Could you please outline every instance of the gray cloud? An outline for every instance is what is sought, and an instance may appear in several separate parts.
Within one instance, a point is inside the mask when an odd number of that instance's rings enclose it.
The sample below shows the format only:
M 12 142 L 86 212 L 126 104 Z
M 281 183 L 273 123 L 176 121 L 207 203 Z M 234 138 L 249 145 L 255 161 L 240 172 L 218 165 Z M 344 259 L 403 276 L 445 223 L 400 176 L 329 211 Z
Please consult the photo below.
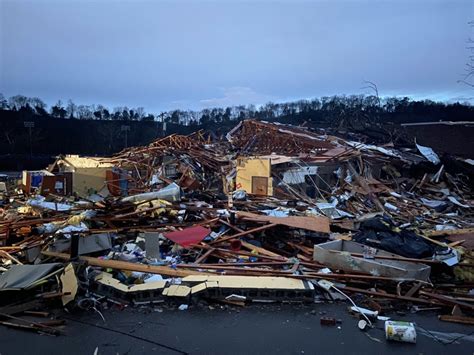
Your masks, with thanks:
M 258 104 L 265 103 L 269 101 L 277 100 L 277 98 L 272 96 L 259 93 L 248 87 L 231 87 L 222 89 L 222 97 L 200 100 L 201 105 L 206 108 L 213 107 L 222 107 L 233 106 L 241 104 Z
M 109 1 L 0 0 L 0 91 L 9 96 L 20 93 L 43 98 L 50 103 L 71 98 L 78 103 L 142 106 L 151 111 L 184 108 L 196 109 L 213 105 L 264 103 L 270 99 L 279 101 L 327 95 L 361 93 L 364 79 L 377 83 L 381 94 L 414 95 L 445 99 L 472 96 L 472 89 L 456 82 L 462 77 L 467 58 L 466 41 L 470 34 L 467 22 L 474 17 L 472 0 L 422 1 L 234 1 Z

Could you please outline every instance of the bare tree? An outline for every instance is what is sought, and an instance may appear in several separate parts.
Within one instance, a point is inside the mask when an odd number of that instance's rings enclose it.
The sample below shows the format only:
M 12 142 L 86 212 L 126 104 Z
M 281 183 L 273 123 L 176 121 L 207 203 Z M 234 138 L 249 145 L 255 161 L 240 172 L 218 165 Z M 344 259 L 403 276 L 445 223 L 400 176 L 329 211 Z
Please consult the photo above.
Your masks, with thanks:
M 83 119 L 92 119 L 93 117 L 93 112 L 90 106 L 88 105 L 78 105 L 77 108 L 78 118 Z
M 9 108 L 8 103 L 8 101 L 7 101 L 2 93 L 0 93 L 0 109 L 3 110 L 7 109 Z
M 17 110 L 18 110 L 22 107 L 25 107 L 28 102 L 28 98 L 26 96 L 20 95 L 16 95 L 11 97 L 10 97 L 8 101 L 9 102 L 9 106 L 12 110 L 13 108 Z
M 467 48 L 469 52 L 468 58 L 468 62 L 466 63 L 465 70 L 466 72 L 463 79 L 457 82 L 462 83 L 474 88 L 474 39 L 473 37 L 469 37 L 467 41 Z M 471 30 L 474 30 L 474 21 L 471 21 L 468 23 L 471 28 Z
M 68 117 L 70 118 L 74 118 L 77 110 L 77 105 L 70 99 L 69 98 L 67 105 L 67 109 L 66 107 Z
M 145 109 L 142 107 L 138 107 L 134 110 L 135 112 L 138 120 L 142 120 L 145 115 Z
M 378 88 L 376 84 L 370 81 L 364 80 L 363 83 L 367 85 L 362 88 L 363 89 L 370 89 L 375 95 L 375 96 L 377 99 L 378 106 L 380 107 L 380 100 Z

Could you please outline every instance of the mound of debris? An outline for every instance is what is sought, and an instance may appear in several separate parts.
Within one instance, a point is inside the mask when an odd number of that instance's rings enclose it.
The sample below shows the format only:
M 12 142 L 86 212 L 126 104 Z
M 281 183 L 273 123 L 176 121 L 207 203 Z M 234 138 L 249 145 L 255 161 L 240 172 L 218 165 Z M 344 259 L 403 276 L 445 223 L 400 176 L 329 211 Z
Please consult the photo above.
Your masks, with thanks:
M 241 122 L 227 134 L 226 141 L 213 142 L 201 131 L 189 136 L 172 135 L 158 140 L 145 147 L 133 147 L 108 158 L 60 156 L 54 164 L 42 171 L 24 171 L 20 187 L 3 191 L 0 215 L 0 258 L 2 265 L 0 280 L 0 318 L 3 325 L 60 335 L 64 320 L 31 320 L 31 316 L 44 317 L 49 307 L 94 309 L 105 301 L 124 306 L 169 302 L 184 308 L 202 299 L 242 306 L 250 302 L 322 302 L 348 298 L 354 305 L 352 310 L 371 324 L 396 309 L 438 309 L 440 320 L 474 324 L 473 223 L 472 160 L 449 156 L 440 157 L 430 148 L 415 144 L 411 147 L 377 146 L 310 131 L 300 127 L 249 120 Z M 357 296 L 358 306 L 350 298 Z

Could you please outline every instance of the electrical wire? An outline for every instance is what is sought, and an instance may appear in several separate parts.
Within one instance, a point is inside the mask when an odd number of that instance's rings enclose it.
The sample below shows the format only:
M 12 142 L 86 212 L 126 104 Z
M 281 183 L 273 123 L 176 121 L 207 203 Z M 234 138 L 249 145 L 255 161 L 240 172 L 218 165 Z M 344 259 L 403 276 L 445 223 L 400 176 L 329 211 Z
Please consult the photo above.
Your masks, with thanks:
M 448 341 L 446 341 L 442 339 L 436 335 L 431 331 L 422 327 L 419 325 L 415 323 L 415 328 L 422 331 L 421 334 L 430 338 L 431 338 L 436 341 L 443 345 L 449 345 L 454 343 L 464 338 L 470 337 L 474 335 L 474 331 L 468 334 L 461 334 L 458 336 Z M 379 330 L 380 331 L 385 332 L 385 328 L 374 327 L 373 329 Z M 445 333 L 448 334 L 450 333 Z
M 149 339 L 138 336 L 125 332 L 114 329 L 109 328 L 91 323 L 67 317 L 62 317 L 70 321 L 76 322 L 82 324 L 90 326 L 111 332 L 123 335 L 132 338 L 146 342 L 166 349 L 185 355 L 189 354 L 188 353 L 184 351 L 178 349 Z
M 462 339 L 473 335 L 474 333 L 474 331 L 468 334 L 462 334 L 459 336 L 449 341 L 445 341 L 434 334 L 430 331 L 416 324 L 416 328 L 418 328 L 425 332 L 429 334 L 429 338 L 430 337 L 443 345 L 449 345 L 454 343 L 457 341 Z M 428 336 L 427 334 L 423 334 L 423 335 Z
M 331 285 L 331 289 L 332 288 L 341 294 L 349 300 L 357 310 L 367 321 L 371 327 L 373 326 L 372 322 L 370 320 L 362 311 L 354 302 L 351 298 L 339 289 L 333 285 Z

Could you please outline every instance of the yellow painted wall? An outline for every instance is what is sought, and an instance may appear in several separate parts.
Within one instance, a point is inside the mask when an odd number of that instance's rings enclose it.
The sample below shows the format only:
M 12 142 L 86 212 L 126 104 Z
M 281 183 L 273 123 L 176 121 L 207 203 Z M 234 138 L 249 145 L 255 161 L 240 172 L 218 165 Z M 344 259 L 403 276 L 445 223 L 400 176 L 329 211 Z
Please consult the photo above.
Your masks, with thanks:
M 73 192 L 78 194 L 79 196 L 84 197 L 88 196 L 92 192 L 97 192 L 101 190 L 105 185 L 106 177 L 106 172 L 108 168 L 75 168 L 73 175 Z
M 273 180 L 271 177 L 271 164 L 270 159 L 248 158 L 237 158 L 237 164 L 236 187 L 244 190 L 249 193 L 252 193 L 252 176 L 267 177 L 268 179 L 268 195 L 273 195 Z

